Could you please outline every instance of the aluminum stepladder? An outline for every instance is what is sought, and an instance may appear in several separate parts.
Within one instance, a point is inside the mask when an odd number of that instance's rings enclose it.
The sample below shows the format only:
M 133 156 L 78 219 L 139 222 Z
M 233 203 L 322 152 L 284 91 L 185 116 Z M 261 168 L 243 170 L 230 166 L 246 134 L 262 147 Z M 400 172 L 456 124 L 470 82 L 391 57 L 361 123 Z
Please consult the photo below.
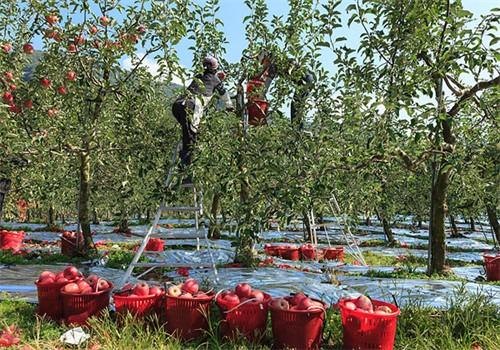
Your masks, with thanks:
M 325 223 L 323 224 L 316 224 L 315 221 L 314 211 L 311 209 L 307 214 L 306 220 L 308 220 L 311 228 L 311 242 L 315 247 L 318 243 L 317 234 L 317 228 L 323 227 L 324 231 L 329 247 L 331 247 L 330 239 L 328 233 L 327 226 L 337 226 L 342 233 L 347 245 L 347 252 L 363 266 L 367 266 L 367 265 L 362 252 L 359 247 L 354 236 L 351 231 L 347 221 L 342 213 L 336 198 L 335 194 L 332 193 L 330 198 L 328 201 L 329 208 L 334 216 L 335 222 L 331 225 Z M 341 216 L 343 220 L 339 220 Z
M 214 273 L 215 281 L 218 282 L 218 273 L 208 237 L 205 220 L 203 220 L 203 192 L 198 192 L 193 184 L 181 184 L 179 188 L 190 188 L 193 192 L 193 206 L 167 206 L 165 197 L 161 202 L 157 210 L 152 224 L 148 230 L 132 261 L 125 272 L 120 282 L 119 287 L 123 286 L 131 276 L 135 267 L 144 268 L 148 269 L 135 278 L 139 278 L 150 272 L 158 267 L 196 267 L 203 268 L 211 267 Z M 189 264 L 189 266 L 185 263 L 174 263 L 162 262 L 140 263 L 139 260 L 144 254 L 157 254 L 159 253 L 144 251 L 149 241 L 152 237 L 171 239 L 197 239 L 197 250 L 200 250 L 200 238 L 205 239 L 212 266 L 207 266 L 207 264 Z M 189 212 L 194 213 L 196 234 L 189 236 L 185 235 L 179 236 L 168 235 L 157 232 L 158 225 L 163 212 Z M 173 182 L 177 168 L 177 156 L 181 147 L 181 143 L 179 143 L 173 148 L 172 163 L 165 181 L 165 186 L 168 190 Z M 168 254 L 168 252 L 163 252 L 163 254 Z

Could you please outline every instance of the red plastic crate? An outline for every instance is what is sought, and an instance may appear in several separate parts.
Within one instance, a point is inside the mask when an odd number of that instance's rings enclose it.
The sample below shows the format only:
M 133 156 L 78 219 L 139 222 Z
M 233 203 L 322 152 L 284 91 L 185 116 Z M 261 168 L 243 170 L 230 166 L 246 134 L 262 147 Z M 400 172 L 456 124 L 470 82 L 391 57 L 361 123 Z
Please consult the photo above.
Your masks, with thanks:
M 207 318 L 210 312 L 210 307 L 214 298 L 214 293 L 209 293 L 206 298 L 192 298 L 192 299 L 177 297 L 166 295 L 165 301 L 166 315 L 166 328 L 168 333 L 180 339 L 185 341 L 203 337 L 208 327 L 208 320 Z
M 67 281 L 69 282 L 46 284 L 40 284 L 36 281 L 35 284 L 37 288 L 38 300 L 38 306 L 36 312 L 38 315 L 47 317 L 57 322 L 59 322 L 63 317 L 63 307 L 61 293 L 61 288 L 68 284 L 76 281 Z
M 269 308 L 271 313 L 272 329 L 274 340 L 274 348 L 281 349 L 294 349 L 301 350 L 320 349 L 322 338 L 323 327 L 325 316 L 325 311 L 321 309 L 305 310 L 281 310 L 270 305 Z M 291 297 L 286 297 L 286 301 L 290 301 Z M 327 306 L 323 303 L 325 307 Z
M 113 296 L 116 311 L 118 315 L 124 316 L 128 312 L 138 318 L 141 318 L 155 314 L 158 310 L 157 306 L 159 302 L 163 299 L 163 295 L 155 296 L 157 295 L 140 297 L 136 296 L 132 297 L 125 295 L 121 295 L 118 293 Z
M 500 281 L 500 255 L 494 256 L 483 255 L 484 260 L 487 279 L 489 281 Z
M 76 257 L 80 255 L 80 253 L 78 247 L 81 247 L 83 244 L 83 236 L 84 235 L 80 234 L 73 238 L 69 237 L 61 236 L 61 254 L 70 257 Z
M 343 247 L 339 247 L 335 248 L 329 247 L 331 248 L 325 248 L 323 251 L 323 258 L 326 260 L 331 260 L 344 261 L 344 249 Z
M 279 256 L 279 251 L 278 246 L 269 245 L 265 245 L 264 248 L 265 253 L 270 256 Z
M 307 245 L 305 245 L 300 248 L 301 255 L 303 260 L 315 260 L 317 256 L 316 249 L 315 247 Z
M 107 290 L 85 294 L 71 294 L 64 292 L 61 287 L 61 292 L 63 308 L 63 315 L 66 323 L 71 324 L 86 325 L 89 317 L 97 315 L 102 311 L 109 307 L 110 295 L 113 286 L 112 282 L 108 282 L 110 286 Z
M 368 313 L 357 310 L 350 310 L 345 308 L 345 303 L 349 301 L 355 302 L 355 299 L 349 300 L 339 300 L 338 306 L 341 312 L 343 331 L 343 349 L 370 349 L 391 350 L 393 349 L 397 325 L 397 317 L 401 312 L 395 305 L 381 301 L 375 300 L 371 300 L 374 307 L 385 305 L 389 307 L 393 312 L 392 314 L 382 315 Z
M 22 246 L 25 234 L 23 231 L 15 231 L 1 230 L 0 233 L 0 250 L 6 250 L 10 249 L 16 251 L 20 250 Z
M 287 247 L 282 248 L 281 253 L 281 257 L 284 259 L 294 261 L 298 261 L 300 258 L 300 249 L 297 247 L 289 246 L 285 246 Z
M 249 301 L 238 306 L 231 305 L 223 300 L 221 294 L 216 298 L 216 302 L 221 311 L 222 317 L 223 319 L 220 325 L 220 330 L 222 337 L 227 337 L 231 339 L 241 335 L 252 341 L 261 339 L 266 330 L 267 323 L 268 305 L 272 297 L 268 294 L 264 293 L 264 300 L 260 302 L 254 301 Z
M 148 242 L 145 248 L 146 251 L 164 251 L 164 243 L 165 243 L 162 239 L 158 238 L 151 238 Z

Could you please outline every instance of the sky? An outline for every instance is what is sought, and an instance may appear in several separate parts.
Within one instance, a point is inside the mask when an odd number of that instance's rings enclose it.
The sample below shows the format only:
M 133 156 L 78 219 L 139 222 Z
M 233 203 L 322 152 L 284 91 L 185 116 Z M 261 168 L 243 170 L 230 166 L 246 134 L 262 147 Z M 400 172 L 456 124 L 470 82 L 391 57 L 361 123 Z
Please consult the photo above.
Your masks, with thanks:
M 243 24 L 243 18 L 251 13 L 242 0 L 220 0 L 220 8 L 218 16 L 224 24 L 223 30 L 226 36 L 227 42 L 226 47 L 227 51 L 225 59 L 229 62 L 234 63 L 240 60 L 242 52 L 247 45 L 245 38 L 245 27 Z M 338 30 L 337 35 L 347 37 L 346 45 L 350 47 L 357 47 L 362 28 L 356 27 L 347 28 L 347 21 L 349 16 L 346 12 L 346 7 L 356 1 L 352 0 L 343 0 L 338 9 L 342 14 L 342 19 L 343 27 Z M 464 8 L 472 12 L 476 18 L 489 13 L 491 8 L 500 6 L 499 0 L 462 0 Z M 187 48 L 193 44 L 187 40 L 183 40 L 177 47 L 181 64 L 188 69 L 192 67 L 192 52 Z M 286 16 L 288 13 L 288 0 L 268 0 L 269 12 L 269 16 L 276 15 L 282 15 Z M 326 54 L 321 57 L 322 62 L 326 68 L 333 69 L 333 58 L 332 53 L 325 50 Z M 153 73 L 157 71 L 158 67 L 154 61 L 150 60 L 146 63 Z M 124 67 L 130 66 L 130 60 L 124 59 Z M 205 0 L 195 0 L 202 6 Z

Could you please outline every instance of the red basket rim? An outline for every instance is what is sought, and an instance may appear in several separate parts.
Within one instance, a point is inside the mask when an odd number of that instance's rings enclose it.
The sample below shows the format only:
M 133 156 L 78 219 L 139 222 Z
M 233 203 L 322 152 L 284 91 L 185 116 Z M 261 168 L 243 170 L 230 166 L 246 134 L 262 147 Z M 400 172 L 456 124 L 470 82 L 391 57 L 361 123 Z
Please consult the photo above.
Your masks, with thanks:
M 282 297 L 272 298 L 269 302 L 269 308 L 274 311 L 282 312 L 297 313 L 313 313 L 313 314 L 326 312 L 327 306 L 327 304 L 321 300 L 313 298 L 310 298 L 311 300 L 322 303 L 324 308 L 324 309 L 315 308 L 307 310 L 289 310 L 291 309 L 286 310 L 280 309 L 275 307 L 271 305 L 273 300 L 282 298 L 288 301 L 293 298 L 290 296 L 286 296 L 288 297 Z
M 60 293 L 64 295 L 75 296 L 95 296 L 103 294 L 111 291 L 114 287 L 113 283 L 109 281 L 107 281 L 109 285 L 109 288 L 105 290 L 83 294 L 68 293 L 63 291 L 63 288 L 61 288 Z
M 224 301 L 222 298 L 222 293 L 218 294 L 216 299 L 215 300 L 216 303 L 220 306 L 228 308 L 231 306 L 230 309 L 238 307 L 242 302 L 236 305 L 232 306 L 232 304 Z M 247 305 L 256 305 L 269 303 L 272 299 L 272 297 L 269 293 L 262 292 L 264 295 L 264 300 L 256 303 L 255 299 L 251 304 L 250 302 L 246 303 L 240 307 L 244 307 Z
M 336 304 L 340 309 L 356 315 L 361 317 L 376 318 L 395 318 L 400 315 L 400 309 L 396 305 L 379 300 L 371 299 L 372 304 L 375 306 L 388 306 L 393 312 L 389 314 L 380 314 L 368 313 L 355 310 L 345 309 L 345 302 L 355 302 L 357 298 L 351 299 L 342 299 Z
M 500 259 L 500 255 L 488 255 L 484 254 L 483 257 L 486 263 L 487 261 L 488 263 L 493 261 L 497 259 Z
M 204 299 L 198 298 L 189 298 L 177 297 L 168 295 L 168 293 L 165 294 L 166 297 L 169 298 L 176 300 L 189 300 L 200 301 L 204 301 L 213 300 L 214 296 L 215 298 L 215 294 L 212 290 L 205 295 L 210 298 L 202 298 Z

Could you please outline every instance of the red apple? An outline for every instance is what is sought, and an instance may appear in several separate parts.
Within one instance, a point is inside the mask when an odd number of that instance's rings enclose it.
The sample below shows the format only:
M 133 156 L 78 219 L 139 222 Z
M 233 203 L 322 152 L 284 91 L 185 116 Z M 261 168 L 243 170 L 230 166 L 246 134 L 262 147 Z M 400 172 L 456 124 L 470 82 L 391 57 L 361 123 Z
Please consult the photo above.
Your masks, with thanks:
M 80 290 L 77 284 L 75 283 L 70 283 L 63 287 L 64 292 L 72 294 L 76 294 L 80 293 Z
M 311 299 L 306 297 L 301 300 L 299 304 L 296 305 L 299 310 L 308 310 L 312 305 L 313 307 L 313 303 Z
M 86 279 L 86 280 L 90 286 L 94 289 L 96 288 L 99 280 L 99 277 L 95 275 L 89 275 Z
M 56 282 L 61 284 L 64 283 L 68 283 L 69 281 L 68 279 L 64 277 L 59 277 L 61 278 L 56 279 Z
M 160 287 L 156 286 L 152 286 L 149 290 L 149 294 L 151 295 L 160 296 L 162 293 L 162 289 Z
M 147 296 L 150 294 L 149 291 L 149 287 L 147 283 L 143 282 L 138 282 L 133 289 L 133 293 L 139 296 Z
M 110 288 L 110 287 L 109 283 L 105 280 L 103 279 L 99 279 L 97 286 L 97 290 L 100 291 L 106 290 Z
M 64 277 L 65 277 L 69 280 L 73 280 L 77 278 L 80 274 L 80 273 L 76 267 L 72 266 L 67 266 L 63 271 Z
M 98 28 L 95 26 L 93 26 L 89 28 L 89 32 L 93 35 L 97 33 L 98 32 Z
M 34 53 L 34 49 L 32 45 L 28 43 L 27 43 L 23 45 L 23 52 L 27 54 L 32 54 Z
M 46 285 L 53 284 L 55 282 L 54 278 L 50 277 L 47 277 L 41 280 L 39 280 L 38 284 L 42 285 Z
M 357 307 L 356 306 L 353 302 L 346 302 L 344 305 L 346 309 L 354 311 L 354 309 L 355 311 Z
M 265 297 L 264 293 L 262 291 L 258 290 L 252 290 L 251 295 L 250 297 L 254 299 L 255 299 L 256 302 L 259 302 L 264 301 Z
M 247 283 L 241 283 L 237 285 L 235 289 L 235 293 L 241 298 L 249 298 L 251 295 L 252 290 L 250 285 Z
M 184 293 L 180 296 L 181 298 L 192 299 L 193 297 L 194 296 L 190 293 Z
M 57 115 L 59 111 L 56 109 L 50 108 L 52 109 L 48 109 L 47 112 L 48 116 L 51 117 L 51 118 L 56 116 Z
M 275 298 L 277 299 L 273 299 L 270 304 L 271 306 L 271 307 L 283 310 L 287 310 L 290 309 L 290 305 L 289 305 L 288 301 L 283 298 Z
M 29 100 L 24 101 L 23 105 L 25 109 L 31 109 L 33 106 L 33 101 L 31 99 L 27 99 Z
M 141 34 L 145 33 L 146 29 L 144 25 L 140 25 L 137 27 L 137 31 L 140 35 Z
M 54 15 L 46 15 L 45 18 L 47 22 L 51 25 L 52 25 L 58 22 L 59 20 L 58 16 Z
M 85 42 L 85 37 L 82 35 L 78 35 L 80 36 L 76 36 L 74 40 L 74 44 L 77 45 L 83 45 Z
M 46 78 L 42 78 L 41 80 L 40 78 L 40 83 L 42 86 L 42 87 L 46 88 L 50 88 L 51 84 L 52 84 L 50 80 Z
M 10 84 L 9 86 L 9 90 L 13 91 L 17 89 L 17 86 L 14 84 Z
M 2 101 L 7 104 L 9 104 L 13 102 L 14 98 L 14 96 L 9 92 L 5 92 L 2 97 Z
M 91 287 L 87 287 L 83 289 L 80 292 L 80 294 L 89 294 L 93 292 L 93 289 Z
M 8 71 L 4 73 L 4 75 L 7 81 L 13 81 L 14 79 L 14 74 L 10 71 Z
M 22 111 L 21 107 L 15 104 L 11 104 L 9 108 L 10 112 L 15 113 L 21 113 Z
M 60 279 L 60 278 L 64 277 L 64 275 L 63 271 L 60 272 L 56 274 L 56 279 Z
M 104 26 L 106 26 L 110 23 L 110 19 L 108 17 L 104 16 L 103 15 L 100 19 L 100 23 Z
M 42 280 L 46 278 L 51 278 L 55 279 L 56 277 L 56 276 L 53 272 L 49 271 L 43 271 L 39 276 L 39 280 Z
M 393 312 L 388 306 L 382 305 L 377 307 L 376 308 L 374 313 L 381 314 L 389 314 Z
M 66 74 L 66 79 L 70 81 L 75 81 L 76 79 L 76 74 L 75 72 L 70 70 Z
M 79 288 L 81 291 L 87 288 L 91 288 L 91 286 L 84 280 L 80 280 L 82 281 L 77 282 L 77 284 Z
M 372 303 L 370 299 L 364 295 L 362 295 L 356 299 L 355 303 L 356 307 L 365 311 L 373 311 L 373 307 Z
M 237 305 L 241 303 L 240 299 L 237 294 L 236 294 L 232 292 L 228 292 L 223 296 L 223 300 L 228 303 L 233 305 Z
M 302 300 L 307 298 L 307 297 L 304 293 L 300 292 L 295 294 L 294 294 L 290 301 L 290 304 L 295 305 L 299 305 Z
M 59 86 L 58 89 L 58 93 L 62 95 L 66 95 L 67 93 L 67 91 L 65 86 Z
M 68 51 L 72 53 L 74 53 L 78 50 L 77 49 L 75 44 L 69 44 L 68 47 Z
M 12 45 L 9 43 L 5 43 L 2 45 L 2 49 L 4 53 L 9 53 L 12 49 Z
M 181 290 L 187 293 L 194 294 L 199 291 L 199 285 L 197 281 L 195 279 L 189 278 L 184 283 Z
M 169 296 L 175 297 L 179 297 L 182 293 L 181 289 L 177 286 L 172 286 L 168 288 L 167 292 Z

